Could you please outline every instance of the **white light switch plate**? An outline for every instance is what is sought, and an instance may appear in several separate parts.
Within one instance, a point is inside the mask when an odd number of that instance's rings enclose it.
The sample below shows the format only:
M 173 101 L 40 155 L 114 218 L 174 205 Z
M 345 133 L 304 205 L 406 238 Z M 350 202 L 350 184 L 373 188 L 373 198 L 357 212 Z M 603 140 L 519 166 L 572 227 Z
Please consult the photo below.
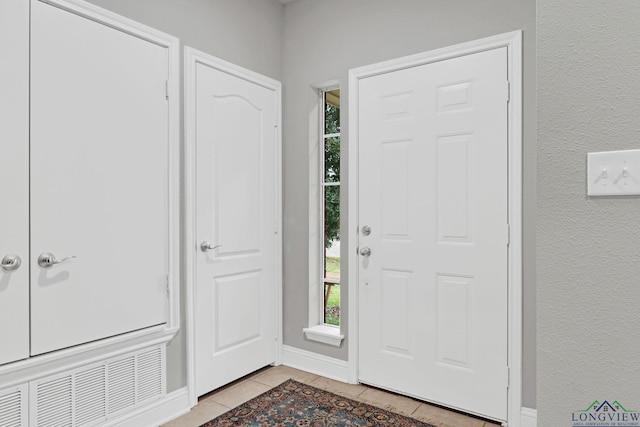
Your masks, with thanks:
M 588 196 L 636 195 L 640 195 L 640 149 L 632 150 L 587 153 L 587 175 L 588 183 L 587 192 Z

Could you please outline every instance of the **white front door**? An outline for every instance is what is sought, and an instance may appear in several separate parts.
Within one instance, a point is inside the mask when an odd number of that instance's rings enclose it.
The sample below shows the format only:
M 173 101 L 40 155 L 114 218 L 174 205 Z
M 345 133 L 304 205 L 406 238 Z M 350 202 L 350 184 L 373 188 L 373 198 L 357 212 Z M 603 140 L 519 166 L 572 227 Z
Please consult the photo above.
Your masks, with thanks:
M 5 41 L 0 48 L 2 63 L 0 67 L 0 179 L 1 186 L 0 219 L 0 261 L 4 261 L 4 268 L 0 268 L 0 364 L 29 357 L 29 203 L 28 197 L 29 179 L 29 108 L 28 104 L 29 74 L 29 2 L 21 0 L 2 0 L 0 4 L 0 39 Z
M 498 420 L 507 419 L 507 251 L 508 247 L 507 150 L 507 48 L 499 48 L 362 79 L 359 88 L 359 245 L 361 253 L 369 248 L 370 256 L 361 255 L 359 261 L 359 378 L 363 382 Z M 363 226 L 370 227 L 370 234 L 363 233 Z
M 166 90 L 169 68 L 168 49 L 145 39 L 41 1 L 32 1 L 31 6 L 31 147 L 31 219 L 31 354 L 35 355 L 165 323 L 167 319 L 167 276 L 169 272 L 169 116 Z M 77 256 L 45 269 L 37 261 L 44 253 L 52 253 L 59 261 Z
M 194 96 L 195 114 L 196 188 L 196 248 L 196 303 L 196 392 L 201 395 L 276 361 L 277 311 L 276 291 L 278 272 L 278 207 L 276 203 L 278 179 L 277 166 L 279 92 L 269 85 L 263 85 L 218 68 L 219 63 L 196 63 Z

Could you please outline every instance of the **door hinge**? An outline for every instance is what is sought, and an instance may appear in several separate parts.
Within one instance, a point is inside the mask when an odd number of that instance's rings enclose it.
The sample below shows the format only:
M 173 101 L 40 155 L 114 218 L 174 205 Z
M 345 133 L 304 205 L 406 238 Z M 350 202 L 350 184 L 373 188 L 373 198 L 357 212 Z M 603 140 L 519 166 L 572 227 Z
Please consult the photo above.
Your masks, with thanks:
M 171 293 L 171 289 L 170 284 L 169 275 L 166 275 L 165 278 L 165 282 L 167 297 L 169 298 Z
M 507 96 L 506 94 L 507 99 L 507 103 L 511 102 L 510 101 L 510 81 L 508 81 L 506 82 L 507 90 Z
M 167 101 L 169 98 L 169 85 L 168 80 L 165 80 L 165 97 Z
M 507 246 L 510 246 L 511 240 L 511 229 L 510 224 L 507 224 Z

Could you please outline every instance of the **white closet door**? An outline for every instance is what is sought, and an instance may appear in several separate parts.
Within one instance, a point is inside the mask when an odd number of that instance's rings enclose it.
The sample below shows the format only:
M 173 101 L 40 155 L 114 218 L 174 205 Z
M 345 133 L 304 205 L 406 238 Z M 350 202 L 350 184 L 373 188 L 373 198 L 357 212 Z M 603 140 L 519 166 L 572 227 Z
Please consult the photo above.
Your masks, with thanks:
M 196 165 L 197 209 L 196 234 L 198 239 L 196 301 L 196 391 L 199 396 L 274 362 L 277 348 L 277 315 L 278 241 L 277 168 L 279 83 L 258 75 L 222 65 L 211 58 L 200 62 L 195 67 L 194 99 L 186 99 L 194 105 L 196 114 L 193 131 L 196 139 Z
M 111 27 L 38 1 L 32 1 L 31 88 L 31 353 L 35 355 L 163 323 L 167 316 L 166 279 L 168 272 L 168 104 L 165 86 L 168 75 L 168 53 L 166 48 Z M 52 253 L 59 260 L 72 256 L 78 257 L 48 268 L 39 267 L 37 260 L 44 253 Z
M 22 263 L 17 269 L 7 266 L 8 271 L 0 267 L 0 364 L 28 357 L 29 351 L 29 305 L 28 237 L 29 215 L 28 185 L 29 125 L 28 92 L 29 88 L 29 4 L 22 0 L 1 0 L 0 5 L 0 39 L 6 41 L 0 45 L 0 56 L 2 63 L 0 67 L 0 181 L 1 185 L 0 220 L 0 261 L 7 256 L 19 257 Z

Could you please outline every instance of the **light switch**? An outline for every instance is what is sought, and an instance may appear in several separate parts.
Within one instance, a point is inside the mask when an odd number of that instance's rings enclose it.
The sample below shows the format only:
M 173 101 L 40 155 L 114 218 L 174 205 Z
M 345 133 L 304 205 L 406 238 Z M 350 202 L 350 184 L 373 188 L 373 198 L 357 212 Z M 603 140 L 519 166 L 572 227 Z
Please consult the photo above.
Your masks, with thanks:
M 587 174 L 588 184 L 587 192 L 588 196 L 636 195 L 640 195 L 640 149 L 632 150 L 587 153 Z

